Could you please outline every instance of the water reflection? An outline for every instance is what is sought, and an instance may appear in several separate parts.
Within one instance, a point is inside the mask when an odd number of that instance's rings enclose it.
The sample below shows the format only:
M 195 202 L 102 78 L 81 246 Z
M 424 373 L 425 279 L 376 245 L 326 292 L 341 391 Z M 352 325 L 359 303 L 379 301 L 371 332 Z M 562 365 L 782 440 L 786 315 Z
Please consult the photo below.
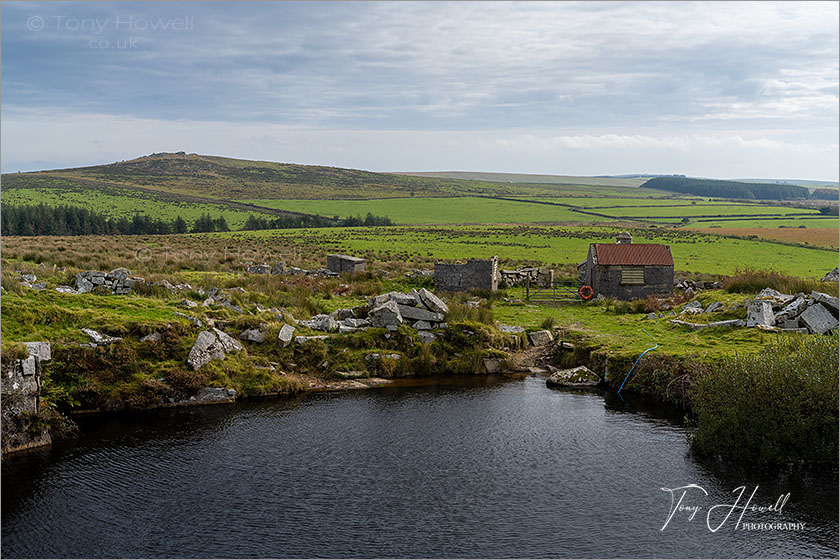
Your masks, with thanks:
M 690 455 L 679 411 L 647 407 L 631 400 L 631 410 L 609 395 L 546 389 L 543 379 L 478 376 L 366 391 L 310 394 L 300 398 L 81 419 L 82 436 L 54 448 L 3 461 L 3 556 L 162 557 L 262 556 L 283 557 L 693 557 L 808 556 L 837 555 L 837 473 L 745 473 L 698 461 Z M 704 486 L 715 501 L 731 500 L 734 487 L 758 485 L 757 501 L 775 500 L 779 493 L 792 493 L 781 519 L 806 522 L 807 531 L 709 532 L 704 523 L 677 518 L 662 532 L 670 497 L 659 488 L 692 483 Z

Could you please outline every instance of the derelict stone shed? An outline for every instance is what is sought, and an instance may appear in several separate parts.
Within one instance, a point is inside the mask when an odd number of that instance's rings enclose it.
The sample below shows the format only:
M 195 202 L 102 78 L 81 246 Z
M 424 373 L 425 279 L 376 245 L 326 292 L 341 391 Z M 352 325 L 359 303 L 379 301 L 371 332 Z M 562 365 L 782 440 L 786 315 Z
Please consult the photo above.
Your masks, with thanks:
M 673 289 L 674 271 L 674 261 L 669 246 L 658 244 L 633 244 L 630 234 L 624 233 L 618 235 L 616 244 L 606 244 L 596 243 L 590 244 L 587 260 L 579 265 L 579 284 L 591 286 L 595 294 L 625 300 L 644 298 L 650 295 L 670 295 Z
M 498 291 L 498 279 L 499 273 L 497 256 L 485 260 L 471 259 L 466 264 L 435 263 L 434 275 L 435 281 L 435 290 L 450 291 L 460 291 L 485 290 L 493 292 Z
M 327 260 L 326 267 L 329 271 L 338 273 L 349 272 L 347 273 L 364 272 L 365 268 L 365 259 L 346 255 L 336 254 L 327 255 Z

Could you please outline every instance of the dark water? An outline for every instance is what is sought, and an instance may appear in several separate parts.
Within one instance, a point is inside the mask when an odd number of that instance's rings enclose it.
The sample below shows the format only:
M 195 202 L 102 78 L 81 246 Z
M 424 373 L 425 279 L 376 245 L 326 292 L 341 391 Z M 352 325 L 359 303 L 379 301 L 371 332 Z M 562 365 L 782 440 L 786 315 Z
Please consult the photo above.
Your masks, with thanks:
M 765 476 L 724 472 L 697 464 L 688 453 L 684 429 L 672 420 L 645 412 L 631 411 L 596 394 L 550 391 L 539 377 L 513 380 L 498 377 L 460 380 L 457 384 L 312 395 L 300 399 L 156 412 L 134 417 L 85 419 L 81 437 L 47 451 L 5 459 L 2 469 L 2 557 L 419 557 L 838 557 L 838 472 Z M 757 484 L 759 488 L 750 505 L 772 505 L 781 494 L 791 494 L 781 513 L 747 511 L 742 522 L 805 523 L 799 530 L 743 530 L 736 525 L 739 509 L 717 533 L 707 529 L 706 510 L 714 504 L 734 504 L 733 488 L 748 486 L 742 505 Z M 692 521 L 682 511 L 662 530 L 672 502 L 664 490 L 690 484 L 702 485 L 709 497 L 694 489 L 682 503 L 703 507 Z M 710 520 L 717 526 L 725 507 Z

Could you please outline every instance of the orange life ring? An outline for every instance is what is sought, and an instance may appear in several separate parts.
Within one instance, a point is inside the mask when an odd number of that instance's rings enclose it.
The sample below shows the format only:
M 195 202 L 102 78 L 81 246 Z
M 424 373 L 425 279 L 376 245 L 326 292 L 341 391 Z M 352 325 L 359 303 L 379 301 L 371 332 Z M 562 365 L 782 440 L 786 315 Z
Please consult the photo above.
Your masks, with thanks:
M 583 285 L 578 291 L 581 298 L 586 301 L 590 300 L 594 295 L 594 290 L 588 285 Z

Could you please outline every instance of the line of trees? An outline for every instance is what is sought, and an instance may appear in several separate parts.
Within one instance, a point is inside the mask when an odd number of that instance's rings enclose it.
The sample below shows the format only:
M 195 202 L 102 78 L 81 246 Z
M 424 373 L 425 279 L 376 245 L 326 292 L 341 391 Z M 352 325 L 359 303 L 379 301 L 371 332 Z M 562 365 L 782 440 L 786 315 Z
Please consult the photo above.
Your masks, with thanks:
M 5 235 L 39 236 L 80 235 L 156 235 L 231 231 L 224 217 L 213 218 L 209 213 L 205 213 L 195 220 L 191 227 L 181 216 L 169 221 L 136 214 L 132 217 L 110 218 L 105 215 L 82 207 L 66 205 L 54 206 L 40 205 L 3 205 L 0 215 L 0 234 Z M 393 225 L 391 219 L 385 216 L 375 216 L 369 213 L 365 218 L 348 216 L 344 219 L 305 215 L 283 215 L 272 218 L 250 215 L 243 230 L 341 226 L 339 227 Z
M 196 220 L 190 228 L 185 220 L 180 216 L 170 221 L 155 218 L 145 215 L 136 215 L 132 217 L 110 218 L 103 214 L 81 207 L 66 205 L 54 206 L 40 205 L 19 206 L 3 205 L 0 220 L 0 233 L 7 235 L 47 236 L 68 235 L 114 235 L 118 234 L 139 235 L 155 235 L 177 233 L 229 231 L 228 225 L 224 217 L 213 218 L 206 213 Z
M 388 216 L 379 216 L 368 213 L 363 219 L 361 215 L 355 216 L 349 216 L 343 219 L 336 216 L 328 218 L 317 215 L 284 215 L 269 219 L 261 216 L 249 215 L 242 230 L 257 230 L 291 228 L 346 227 L 375 226 L 390 226 L 394 224 Z
M 809 194 L 809 188 L 796 185 L 765 183 L 753 183 L 677 177 L 655 177 L 645 182 L 642 187 L 700 196 L 728 198 L 768 200 L 819 199 L 830 199 L 828 189 L 816 189 L 813 195 Z M 833 199 L 837 198 L 837 191 L 833 191 Z

